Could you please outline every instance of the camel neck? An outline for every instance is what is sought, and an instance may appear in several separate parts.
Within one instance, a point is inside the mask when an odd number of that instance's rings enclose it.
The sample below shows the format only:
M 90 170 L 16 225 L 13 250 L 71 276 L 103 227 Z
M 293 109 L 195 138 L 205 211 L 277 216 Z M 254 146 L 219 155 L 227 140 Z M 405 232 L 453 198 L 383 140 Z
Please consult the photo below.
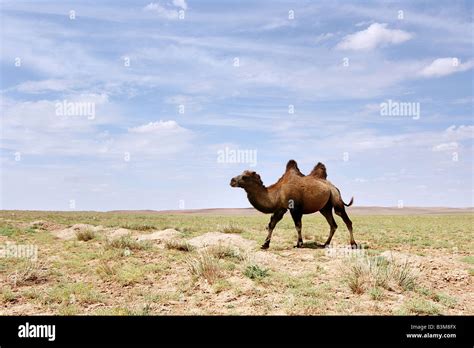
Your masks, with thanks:
M 250 189 L 246 189 L 247 195 L 248 198 L 253 207 L 261 212 L 265 213 L 269 213 L 273 212 L 275 204 L 273 201 L 271 196 L 268 191 L 266 187 L 262 185 L 255 188 Z

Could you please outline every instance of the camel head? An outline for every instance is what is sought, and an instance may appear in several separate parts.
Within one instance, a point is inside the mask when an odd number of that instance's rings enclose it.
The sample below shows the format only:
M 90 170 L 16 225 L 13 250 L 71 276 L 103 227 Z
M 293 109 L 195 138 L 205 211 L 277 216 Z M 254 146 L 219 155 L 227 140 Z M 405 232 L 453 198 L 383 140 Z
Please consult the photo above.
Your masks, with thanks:
M 235 177 L 231 179 L 230 184 L 231 187 L 240 187 L 245 189 L 249 189 L 253 187 L 262 186 L 263 186 L 263 183 L 259 175 L 255 171 L 251 171 L 245 170 L 242 174 Z

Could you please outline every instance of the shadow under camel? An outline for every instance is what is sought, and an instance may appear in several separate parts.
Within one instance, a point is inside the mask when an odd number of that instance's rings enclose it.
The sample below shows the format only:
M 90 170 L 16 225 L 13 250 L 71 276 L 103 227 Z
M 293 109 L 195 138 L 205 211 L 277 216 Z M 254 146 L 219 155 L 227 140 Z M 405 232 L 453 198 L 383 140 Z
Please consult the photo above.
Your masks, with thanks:
M 320 243 L 313 241 L 311 242 L 304 242 L 301 247 L 301 248 L 318 249 L 324 249 L 326 247 L 325 244 Z

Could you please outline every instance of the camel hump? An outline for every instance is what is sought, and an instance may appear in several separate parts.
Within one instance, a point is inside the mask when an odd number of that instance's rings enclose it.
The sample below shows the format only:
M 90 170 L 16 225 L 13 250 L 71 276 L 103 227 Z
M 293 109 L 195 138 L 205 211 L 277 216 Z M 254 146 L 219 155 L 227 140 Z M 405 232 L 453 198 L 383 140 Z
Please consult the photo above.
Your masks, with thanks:
M 326 167 L 323 163 L 319 162 L 318 162 L 311 172 L 310 175 L 318 178 L 325 179 L 327 178 L 327 174 Z
M 296 161 L 292 159 L 293 160 L 289 160 L 286 166 L 286 172 L 288 172 L 290 170 L 295 170 L 299 175 L 303 176 L 303 175 L 299 169 Z

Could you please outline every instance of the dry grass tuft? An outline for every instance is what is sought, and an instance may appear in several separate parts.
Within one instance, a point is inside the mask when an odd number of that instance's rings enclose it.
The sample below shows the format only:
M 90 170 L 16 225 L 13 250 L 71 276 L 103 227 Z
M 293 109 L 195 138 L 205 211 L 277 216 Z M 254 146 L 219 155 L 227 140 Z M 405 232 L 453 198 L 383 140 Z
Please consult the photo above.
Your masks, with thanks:
M 402 264 L 397 264 L 396 267 L 392 267 L 392 276 L 398 286 L 399 286 L 404 290 L 414 290 L 416 286 L 417 282 L 416 281 L 417 279 L 412 270 L 409 266 L 407 260 Z
M 374 257 L 358 257 L 351 261 L 348 269 L 344 271 L 345 276 L 345 280 L 352 292 L 356 294 L 361 294 L 370 289 L 376 289 L 383 288 L 389 290 L 399 287 L 403 290 L 413 290 L 416 285 L 416 277 L 412 270 L 409 266 L 407 262 L 401 264 L 394 261 L 389 261 L 385 258 L 380 256 Z M 380 297 L 378 294 L 374 297 Z
M 166 240 L 165 245 L 166 249 L 172 249 L 182 251 L 189 252 L 194 250 L 194 247 L 186 241 L 184 240 L 171 239 L 167 241 Z
M 201 252 L 198 257 L 188 259 L 186 262 L 189 270 L 192 275 L 206 279 L 211 284 L 222 276 L 222 271 L 219 265 L 218 260 L 213 257 L 207 252 Z
M 20 263 L 16 269 L 8 275 L 8 279 L 12 286 L 14 287 L 31 284 L 36 284 L 44 282 L 46 280 L 46 276 L 41 264 L 37 262 L 30 260 L 25 260 L 24 262 Z
M 238 234 L 245 232 L 245 230 L 238 226 L 231 224 L 228 225 L 221 228 L 221 232 L 225 233 L 229 233 Z
M 101 260 L 97 268 L 97 273 L 101 276 L 105 278 L 111 277 L 116 274 L 116 268 L 110 263 L 105 260 Z
M 230 259 L 234 260 L 241 261 L 245 258 L 244 257 L 241 252 L 237 248 L 231 247 L 231 246 L 219 243 L 219 244 L 214 245 L 210 246 L 207 250 L 210 254 L 218 259 Z
M 107 242 L 106 247 L 109 248 L 125 249 L 132 250 L 141 250 L 148 249 L 150 248 L 150 244 L 148 242 L 138 241 L 134 239 L 129 236 L 123 236 L 119 238 L 111 241 L 109 239 Z
M 83 230 L 81 230 L 76 232 L 76 234 L 77 240 L 82 241 L 88 241 L 93 239 L 96 237 L 96 233 L 93 230 L 87 229 Z
M 404 314 L 408 311 L 408 314 L 427 315 L 436 315 L 440 314 L 440 307 L 428 300 L 421 298 L 412 298 L 405 302 L 404 307 L 403 305 L 402 311 Z

